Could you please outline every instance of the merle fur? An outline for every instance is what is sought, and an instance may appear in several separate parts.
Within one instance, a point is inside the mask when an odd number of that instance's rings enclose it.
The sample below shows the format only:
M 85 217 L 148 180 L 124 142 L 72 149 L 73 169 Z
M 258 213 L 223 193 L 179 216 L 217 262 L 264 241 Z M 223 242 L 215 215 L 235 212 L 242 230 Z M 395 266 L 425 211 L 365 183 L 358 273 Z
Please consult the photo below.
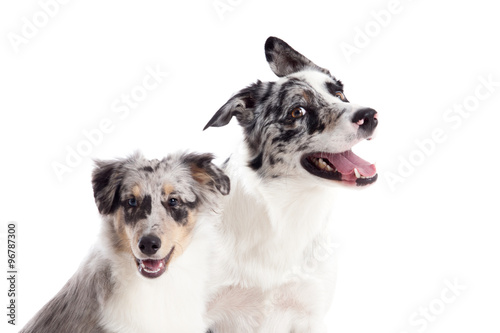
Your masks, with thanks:
M 186 154 L 170 156 L 161 160 L 147 160 L 137 153 L 128 158 L 109 161 L 97 161 L 92 176 L 92 184 L 96 205 L 103 218 L 104 238 L 99 241 L 107 243 L 116 251 L 122 251 L 124 244 L 120 244 L 113 223 L 108 223 L 116 217 L 112 216 L 120 209 L 124 210 L 125 223 L 135 223 L 151 214 L 152 198 L 148 193 L 137 199 L 137 208 L 127 204 L 131 194 L 130 188 L 137 183 L 141 183 L 146 188 L 150 186 L 162 186 L 161 180 L 167 178 L 178 186 L 177 195 L 192 199 L 187 201 L 186 208 L 194 209 L 194 200 L 197 205 L 208 205 L 204 208 L 218 207 L 219 193 L 228 195 L 230 187 L 229 178 L 217 167 L 211 163 L 213 156 L 209 154 Z M 51 300 L 21 329 L 20 333 L 44 333 L 67 332 L 90 333 L 110 333 L 101 326 L 101 318 L 106 302 L 115 291 L 116 277 L 112 271 L 113 262 L 100 247 L 95 247 L 80 268 L 52 300 Z M 199 183 L 191 172 L 193 164 L 197 166 L 196 173 L 206 173 L 210 181 Z M 183 212 L 173 218 L 180 221 L 184 219 Z
M 248 166 L 262 175 L 270 174 L 275 176 L 280 173 L 277 169 L 282 168 L 281 173 L 285 172 L 284 156 L 292 151 L 300 152 L 306 150 L 308 146 L 308 137 L 322 133 L 326 128 L 335 126 L 336 122 L 344 111 L 331 105 L 307 82 L 296 77 L 289 77 L 285 82 L 263 82 L 259 81 L 241 90 L 228 100 L 215 114 L 205 127 L 218 127 L 227 125 L 234 115 L 243 128 L 246 142 L 250 153 Z M 276 76 L 283 77 L 302 70 L 313 70 L 328 74 L 329 80 L 325 84 L 329 92 L 334 96 L 336 92 L 343 92 L 343 83 L 331 75 L 329 71 L 316 65 L 278 38 L 271 37 L 266 41 L 265 48 L 266 59 Z M 307 112 L 304 117 L 298 119 L 291 117 L 291 111 L 298 106 L 305 108 Z M 270 172 L 261 172 L 263 168 L 271 169 Z M 347 102 L 347 98 L 342 101 Z

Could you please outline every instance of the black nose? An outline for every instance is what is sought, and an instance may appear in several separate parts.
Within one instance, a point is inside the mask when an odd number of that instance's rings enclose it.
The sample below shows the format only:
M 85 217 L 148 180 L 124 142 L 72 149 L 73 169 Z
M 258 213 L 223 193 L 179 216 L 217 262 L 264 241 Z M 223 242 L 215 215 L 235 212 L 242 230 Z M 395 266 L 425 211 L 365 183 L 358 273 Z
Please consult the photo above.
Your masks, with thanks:
M 364 108 L 360 110 L 359 110 L 353 115 L 352 122 L 358 125 L 360 129 L 362 129 L 368 133 L 371 134 L 374 130 L 378 124 L 377 113 L 374 109 L 368 108 Z
M 146 254 L 147 255 L 152 255 L 154 254 L 160 249 L 161 245 L 161 240 L 157 236 L 151 235 L 146 235 L 148 236 L 143 236 L 139 241 L 139 242 L 138 246 L 142 253 Z

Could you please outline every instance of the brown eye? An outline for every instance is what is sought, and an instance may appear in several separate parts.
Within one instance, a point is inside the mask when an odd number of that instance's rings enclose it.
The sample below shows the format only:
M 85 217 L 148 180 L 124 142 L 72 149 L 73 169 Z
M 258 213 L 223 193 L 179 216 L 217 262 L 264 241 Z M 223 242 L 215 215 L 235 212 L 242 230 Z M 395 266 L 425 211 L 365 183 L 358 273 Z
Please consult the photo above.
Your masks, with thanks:
M 295 107 L 291 112 L 291 116 L 294 118 L 299 118 L 303 117 L 306 113 L 306 110 L 302 107 Z
M 339 91 L 337 91 L 336 93 L 335 91 L 335 96 L 336 96 L 342 100 L 344 101 L 345 99 L 345 97 L 343 93 Z

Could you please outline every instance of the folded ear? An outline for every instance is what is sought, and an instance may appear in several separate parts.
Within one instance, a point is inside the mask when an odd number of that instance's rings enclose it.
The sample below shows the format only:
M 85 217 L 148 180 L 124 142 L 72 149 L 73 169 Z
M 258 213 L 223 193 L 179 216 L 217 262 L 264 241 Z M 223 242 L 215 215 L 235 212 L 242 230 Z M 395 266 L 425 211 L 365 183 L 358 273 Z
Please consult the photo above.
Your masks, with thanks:
M 227 125 L 234 115 L 236 117 L 241 126 L 248 126 L 253 122 L 254 118 L 255 99 L 257 90 L 261 83 L 259 80 L 258 82 L 240 91 L 226 102 L 215 114 L 210 120 L 204 128 L 204 130 L 210 127 L 219 127 Z
M 125 173 L 124 164 L 124 160 L 104 161 L 99 160 L 95 162 L 96 166 L 92 174 L 92 185 L 96 204 L 100 213 L 106 215 L 114 213 L 119 206 L 120 202 L 119 192 Z
M 229 194 L 230 190 L 230 182 L 229 178 L 222 170 L 212 163 L 214 156 L 211 154 L 201 154 L 191 153 L 184 156 L 184 160 L 189 166 L 191 170 L 192 176 L 199 184 L 213 192 L 217 190 L 219 192 L 223 195 Z
M 287 43 L 280 39 L 275 37 L 269 37 L 265 44 L 265 51 L 266 59 L 274 73 L 279 77 L 283 77 L 306 69 L 311 69 L 320 71 L 326 74 L 331 75 L 329 71 L 318 66 L 288 45 Z

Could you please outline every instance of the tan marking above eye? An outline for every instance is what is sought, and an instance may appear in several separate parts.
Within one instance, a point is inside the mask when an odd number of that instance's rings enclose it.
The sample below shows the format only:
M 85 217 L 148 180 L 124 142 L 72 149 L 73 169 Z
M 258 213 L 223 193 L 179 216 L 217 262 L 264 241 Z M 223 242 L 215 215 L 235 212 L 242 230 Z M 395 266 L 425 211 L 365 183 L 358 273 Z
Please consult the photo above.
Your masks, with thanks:
M 140 187 L 137 185 L 135 185 L 132 189 L 132 193 L 135 198 L 140 198 L 140 192 L 141 194 Z
M 292 109 L 291 113 L 290 113 L 293 118 L 299 118 L 303 117 L 306 113 L 306 110 L 302 107 L 294 107 L 296 108 Z
M 303 91 L 302 94 L 302 96 L 306 102 L 307 103 L 309 103 L 311 98 L 310 97 L 310 93 L 309 93 L 305 91 Z
M 170 184 L 164 184 L 163 187 L 162 195 L 168 196 L 168 195 L 174 191 L 174 186 Z

